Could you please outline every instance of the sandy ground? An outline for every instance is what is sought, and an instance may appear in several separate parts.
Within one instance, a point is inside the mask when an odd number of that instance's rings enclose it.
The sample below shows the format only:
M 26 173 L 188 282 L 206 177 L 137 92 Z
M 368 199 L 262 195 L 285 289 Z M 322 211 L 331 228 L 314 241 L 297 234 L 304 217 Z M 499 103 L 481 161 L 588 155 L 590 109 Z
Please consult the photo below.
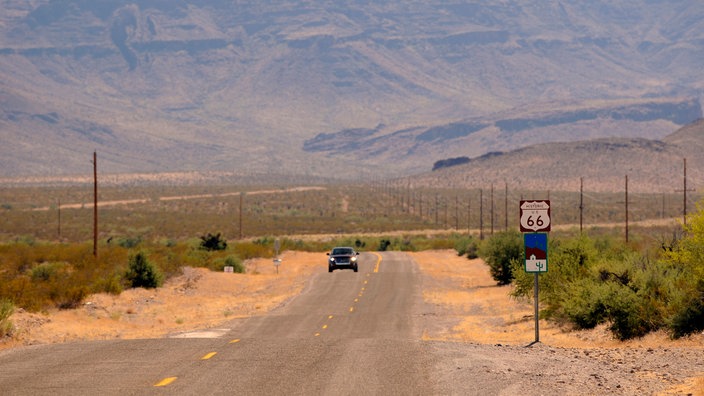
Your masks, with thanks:
M 216 273 L 205 269 L 186 268 L 181 276 L 171 279 L 161 288 L 154 290 L 136 289 L 125 291 L 119 296 L 104 294 L 90 296 L 83 307 L 75 310 L 55 311 L 44 314 L 17 312 L 11 317 L 15 327 L 14 337 L 0 342 L 0 349 L 26 345 L 97 339 L 127 339 L 172 336 L 192 330 L 215 328 L 232 319 L 265 313 L 283 304 L 301 291 L 312 274 L 325 271 L 321 253 L 289 252 L 281 254 L 282 263 L 278 272 L 271 259 L 246 261 L 247 274 Z M 527 345 L 536 339 L 532 301 L 518 301 L 509 297 L 510 286 L 498 287 L 490 277 L 487 266 L 480 260 L 467 260 L 450 250 L 409 253 L 418 263 L 423 274 L 423 296 L 426 303 L 434 306 L 439 314 L 434 326 L 425 331 L 423 339 L 497 345 Z M 704 333 L 683 340 L 673 341 L 664 333 L 656 333 L 637 340 L 619 342 L 603 327 L 588 331 L 570 331 L 548 322 L 540 321 L 540 343 L 559 348 L 582 348 L 586 350 L 627 349 L 632 348 L 661 349 L 687 347 L 704 352 Z M 673 390 L 672 394 L 704 395 L 704 367 L 701 376 L 689 379 L 683 387 Z

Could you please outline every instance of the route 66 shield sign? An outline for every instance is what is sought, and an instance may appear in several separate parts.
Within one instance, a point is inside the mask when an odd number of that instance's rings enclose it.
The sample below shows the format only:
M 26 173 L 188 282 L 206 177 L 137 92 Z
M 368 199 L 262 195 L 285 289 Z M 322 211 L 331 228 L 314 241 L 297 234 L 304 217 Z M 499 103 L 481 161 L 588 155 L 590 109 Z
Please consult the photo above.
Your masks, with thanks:
M 549 232 L 551 227 L 550 216 L 550 200 L 544 200 L 532 201 L 524 200 L 520 202 L 520 231 L 523 232 L 539 232 L 537 231 Z

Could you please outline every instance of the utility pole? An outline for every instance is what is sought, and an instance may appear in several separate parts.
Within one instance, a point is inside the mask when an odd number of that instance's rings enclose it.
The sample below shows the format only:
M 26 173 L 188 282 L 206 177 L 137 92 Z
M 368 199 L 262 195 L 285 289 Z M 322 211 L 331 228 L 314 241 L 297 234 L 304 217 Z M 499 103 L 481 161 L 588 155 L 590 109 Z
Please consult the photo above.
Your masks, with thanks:
M 443 228 L 447 229 L 449 225 L 448 222 L 448 213 L 449 201 L 444 198 L 443 197 L 444 210 L 444 214 L 445 220 L 444 218 L 445 227 Z
M 438 193 L 436 193 L 435 198 L 435 224 L 436 226 L 439 224 L 438 217 L 439 213 L 438 202 Z
M 419 198 L 418 203 L 419 201 L 419 209 L 418 213 L 420 214 L 420 218 L 422 222 L 423 218 L 423 209 L 422 204 L 423 206 L 423 200 L 422 191 L 423 190 L 419 191 Z
M 629 204 L 628 197 L 628 177 L 626 174 L 625 179 L 625 239 L 628 244 L 629 238 L 629 215 L 628 202 Z
M 506 181 L 505 183 L 505 227 L 504 231 L 508 231 L 508 186 Z
M 459 197 L 460 196 L 456 195 L 455 210 L 455 230 L 459 230 Z
M 240 192 L 239 207 L 239 239 L 242 240 L 243 238 L 243 228 L 242 224 L 243 210 L 243 198 L 244 192 Z
M 480 240 L 484 240 L 483 229 L 483 191 L 484 190 L 480 189 L 480 223 L 479 221 Z
M 491 186 L 490 195 L 491 200 L 490 201 L 490 226 L 491 224 L 490 231 L 491 229 L 490 235 L 494 235 L 494 185 L 492 182 Z
M 687 169 L 686 162 L 686 158 L 684 158 L 683 161 L 683 170 L 684 174 L 683 179 L 683 224 L 686 228 L 687 212 L 687 178 L 686 173 Z
M 686 227 L 687 223 L 687 192 L 690 191 L 696 191 L 693 189 L 688 189 L 687 186 L 687 169 L 686 158 L 683 158 L 684 166 L 683 188 L 681 191 L 683 192 L 683 226 Z M 675 190 L 679 193 L 680 190 Z
M 469 197 L 467 200 L 467 232 L 468 236 L 471 235 L 471 225 L 470 220 L 471 204 L 471 200 Z
M 94 150 L 93 157 L 93 165 L 94 187 L 94 199 L 93 222 L 93 253 L 94 257 L 97 257 L 97 245 L 98 223 L 98 198 L 97 169 L 97 154 Z
M 59 198 L 57 203 L 58 215 L 58 227 L 57 232 L 58 230 L 58 235 L 59 243 L 61 240 L 61 202 Z
M 583 211 L 584 207 L 583 202 L 583 177 L 580 177 L 580 202 L 579 206 L 580 214 L 580 233 L 582 232 L 583 226 Z

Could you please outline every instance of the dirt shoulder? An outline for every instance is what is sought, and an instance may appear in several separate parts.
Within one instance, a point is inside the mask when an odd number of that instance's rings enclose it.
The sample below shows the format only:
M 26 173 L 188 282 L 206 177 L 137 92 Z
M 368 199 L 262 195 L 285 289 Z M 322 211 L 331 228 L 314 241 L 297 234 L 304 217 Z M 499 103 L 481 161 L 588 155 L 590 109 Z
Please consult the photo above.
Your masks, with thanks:
M 546 394 L 643 394 L 704 395 L 704 333 L 680 340 L 672 340 L 663 332 L 654 333 L 639 339 L 621 342 L 613 337 L 605 326 L 586 331 L 572 331 L 541 319 L 539 325 L 541 342 L 528 349 L 535 339 L 534 305 L 532 301 L 518 301 L 509 297 L 511 286 L 497 286 L 489 274 L 488 268 L 482 260 L 470 260 L 456 255 L 453 250 L 410 253 L 418 264 L 423 274 L 423 297 L 433 316 L 426 321 L 423 338 L 428 341 L 449 341 L 457 343 L 443 344 L 438 348 L 453 351 L 446 356 L 462 356 L 451 360 L 446 370 L 453 373 L 452 382 L 472 383 L 474 373 L 468 372 L 463 378 L 461 367 L 475 364 L 463 356 L 473 355 L 472 345 L 493 346 L 481 349 L 482 359 L 499 360 L 504 365 L 511 361 L 533 362 L 532 366 L 541 368 L 545 375 L 532 369 L 522 373 L 520 367 L 509 367 L 499 374 L 506 382 L 515 377 L 519 383 L 526 384 L 526 378 L 536 382 L 532 389 L 541 389 Z M 497 374 L 492 367 L 490 374 Z

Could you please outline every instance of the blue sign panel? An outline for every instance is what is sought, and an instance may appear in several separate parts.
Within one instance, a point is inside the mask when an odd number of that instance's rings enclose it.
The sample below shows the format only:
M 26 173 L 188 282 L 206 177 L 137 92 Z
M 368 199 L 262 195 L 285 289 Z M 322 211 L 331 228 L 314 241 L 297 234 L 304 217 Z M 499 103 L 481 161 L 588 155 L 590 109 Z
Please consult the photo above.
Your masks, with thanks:
M 548 255 L 547 248 L 548 243 L 547 238 L 547 233 L 524 233 L 525 267 L 525 272 L 532 273 L 547 272 L 548 269 L 547 262 Z

